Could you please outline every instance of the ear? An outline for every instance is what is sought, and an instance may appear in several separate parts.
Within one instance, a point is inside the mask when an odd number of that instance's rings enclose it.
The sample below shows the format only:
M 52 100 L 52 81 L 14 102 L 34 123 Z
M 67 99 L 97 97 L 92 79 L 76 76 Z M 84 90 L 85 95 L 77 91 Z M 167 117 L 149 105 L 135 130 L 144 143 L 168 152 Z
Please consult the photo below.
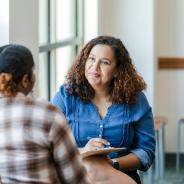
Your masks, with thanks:
M 28 76 L 28 74 L 26 74 L 21 78 L 23 79 L 19 82 L 18 87 L 18 91 L 16 92 L 21 92 L 25 94 L 26 95 L 31 91 L 33 86 L 31 81 Z
M 29 77 L 28 79 L 28 74 L 25 74 L 22 79 L 21 84 L 24 89 L 25 89 L 29 86 L 30 82 Z

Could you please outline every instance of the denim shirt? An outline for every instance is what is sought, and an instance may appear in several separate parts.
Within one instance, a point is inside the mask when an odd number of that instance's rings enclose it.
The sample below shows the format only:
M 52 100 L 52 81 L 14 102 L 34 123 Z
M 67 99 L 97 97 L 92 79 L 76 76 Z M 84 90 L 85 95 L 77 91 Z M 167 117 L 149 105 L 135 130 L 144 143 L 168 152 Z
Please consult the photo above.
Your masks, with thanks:
M 108 108 L 107 113 L 103 119 L 100 118 L 99 114 L 95 105 L 91 102 L 84 102 L 80 100 L 76 97 L 69 94 L 66 90 L 65 86 L 63 85 L 50 102 L 56 106 L 64 113 L 70 127 L 73 133 L 78 147 L 80 148 L 85 146 L 89 139 L 89 137 L 94 138 L 99 137 L 105 139 L 110 143 L 112 147 L 126 147 L 131 152 L 135 154 L 142 164 L 141 170 L 147 170 L 152 163 L 154 159 L 155 155 L 155 143 L 154 128 L 152 111 L 145 96 L 143 92 L 140 92 L 137 96 L 137 100 L 135 105 L 115 104 L 112 105 Z M 111 158 L 115 158 L 123 156 L 124 153 L 118 152 L 110 155 Z

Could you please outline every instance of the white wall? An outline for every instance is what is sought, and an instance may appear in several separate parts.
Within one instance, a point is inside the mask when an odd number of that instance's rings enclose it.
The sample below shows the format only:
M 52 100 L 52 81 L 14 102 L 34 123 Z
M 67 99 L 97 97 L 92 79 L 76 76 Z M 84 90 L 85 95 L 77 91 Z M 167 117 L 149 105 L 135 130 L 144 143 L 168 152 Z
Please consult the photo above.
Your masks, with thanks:
M 9 35 L 10 43 L 17 43 L 22 44 L 28 47 L 33 53 L 35 59 L 37 62 L 38 54 L 38 4 L 39 0 L 29 0 L 31 1 L 25 0 L 11 0 L 10 3 L 10 21 L 9 25 L 10 29 Z
M 0 46 L 4 45 L 9 43 L 9 0 L 0 0 Z
M 10 11 L 9 20 L 10 18 L 9 27 L 10 31 L 9 34 L 9 39 L 10 43 L 15 43 L 22 44 L 26 46 L 32 51 L 35 62 L 36 64 L 38 61 L 38 15 L 39 1 L 37 0 L 10 0 L 10 8 L 9 13 Z
M 156 106 L 156 113 L 158 114 L 165 115 L 169 121 L 166 127 L 166 148 L 167 152 L 175 152 L 176 148 L 176 125 L 178 120 L 182 117 L 184 117 L 184 70 L 157 70 L 155 74 L 156 78 L 156 100 L 155 98 Z M 184 18 L 183 20 L 184 14 L 184 0 L 157 0 L 156 3 L 155 13 L 156 17 L 156 49 L 156 53 L 157 57 L 164 56 L 184 57 Z M 181 139 L 184 140 L 184 137 Z M 183 131 L 184 134 L 184 128 Z M 184 151 L 184 145 L 183 148 Z
M 84 41 L 85 43 L 94 38 L 98 35 L 98 0 L 84 0 Z
M 140 1 L 134 0 L 99 0 L 99 7 L 98 11 L 99 17 L 99 24 L 98 22 L 99 28 L 98 33 L 99 35 L 104 34 L 115 36 L 120 38 L 123 42 L 129 51 L 138 71 L 144 78 L 148 86 L 146 94 L 150 103 L 153 107 L 154 95 L 154 36 L 154 13 L 153 0 L 138 0 Z

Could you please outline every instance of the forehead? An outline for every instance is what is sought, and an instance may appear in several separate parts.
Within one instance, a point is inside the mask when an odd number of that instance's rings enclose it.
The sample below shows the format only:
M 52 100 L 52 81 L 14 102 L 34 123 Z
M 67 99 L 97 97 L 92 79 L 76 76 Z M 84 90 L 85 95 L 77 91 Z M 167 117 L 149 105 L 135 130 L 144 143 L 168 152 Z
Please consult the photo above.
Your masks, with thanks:
M 103 57 L 111 59 L 114 59 L 114 54 L 112 49 L 109 45 L 105 45 L 99 44 L 97 45 L 96 45 L 91 49 L 90 54 L 95 55 L 93 56 Z

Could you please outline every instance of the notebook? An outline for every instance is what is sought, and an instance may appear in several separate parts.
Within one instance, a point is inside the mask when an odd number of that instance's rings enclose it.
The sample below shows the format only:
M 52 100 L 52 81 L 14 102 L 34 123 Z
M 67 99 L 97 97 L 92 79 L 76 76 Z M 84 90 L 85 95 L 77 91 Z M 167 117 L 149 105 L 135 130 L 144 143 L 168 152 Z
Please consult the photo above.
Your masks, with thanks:
M 120 152 L 125 151 L 127 151 L 127 148 L 123 147 L 124 148 L 117 148 L 111 147 L 109 148 L 100 148 L 95 150 L 87 151 L 81 153 L 81 157 L 84 158 L 94 155 L 107 155 L 114 152 L 117 152 L 122 151 Z

